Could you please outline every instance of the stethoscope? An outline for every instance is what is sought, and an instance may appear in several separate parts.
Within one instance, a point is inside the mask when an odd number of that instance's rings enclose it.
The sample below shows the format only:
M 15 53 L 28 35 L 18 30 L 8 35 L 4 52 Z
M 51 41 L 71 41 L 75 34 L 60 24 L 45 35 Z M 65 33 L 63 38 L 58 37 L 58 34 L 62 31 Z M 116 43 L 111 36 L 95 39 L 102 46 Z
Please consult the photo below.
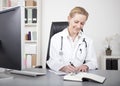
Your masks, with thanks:
M 62 57 L 63 53 L 63 36 L 61 36 L 61 45 L 59 53 L 59 55 L 61 55 Z
M 87 50 L 87 43 L 85 39 L 84 37 L 82 43 L 78 45 L 78 47 L 76 51 L 76 52 L 75 56 L 77 54 L 78 50 L 79 49 L 80 50 L 80 54 L 82 54 L 82 48 L 80 48 L 78 48 L 82 45 L 83 42 L 85 45 L 86 52 L 85 57 L 83 63 L 83 64 L 86 63 Z
M 80 47 L 80 49 L 78 48 L 82 45 L 83 42 L 85 44 L 85 48 L 87 49 L 87 43 L 85 39 L 84 37 L 82 43 L 78 45 L 77 52 L 78 50 L 79 49 L 82 55 L 82 49 Z M 87 51 L 88 50 L 86 50 L 86 51 Z
M 61 45 L 59 53 L 59 55 L 61 55 L 62 57 L 63 53 L 63 36 L 61 36 Z M 87 43 L 84 37 L 82 42 L 85 43 L 85 46 L 87 52 Z M 81 45 L 83 43 L 79 44 L 77 49 L 78 51 L 78 49 Z M 79 51 L 80 49 L 81 55 L 82 53 L 82 49 L 80 47 Z

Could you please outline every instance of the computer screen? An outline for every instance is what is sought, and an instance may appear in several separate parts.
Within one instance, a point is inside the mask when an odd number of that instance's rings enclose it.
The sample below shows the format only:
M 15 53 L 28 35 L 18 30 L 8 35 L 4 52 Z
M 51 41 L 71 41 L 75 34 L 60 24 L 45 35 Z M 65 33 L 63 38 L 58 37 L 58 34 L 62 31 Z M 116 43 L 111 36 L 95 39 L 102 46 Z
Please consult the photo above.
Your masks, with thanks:
M 21 47 L 21 10 L 19 6 L 17 7 L 15 7 L 8 9 L 0 11 L 0 67 L 4 68 L 11 69 L 21 70 L 22 66 L 21 63 L 22 65 L 22 60 L 21 56 L 22 58 L 21 50 L 22 52 Z

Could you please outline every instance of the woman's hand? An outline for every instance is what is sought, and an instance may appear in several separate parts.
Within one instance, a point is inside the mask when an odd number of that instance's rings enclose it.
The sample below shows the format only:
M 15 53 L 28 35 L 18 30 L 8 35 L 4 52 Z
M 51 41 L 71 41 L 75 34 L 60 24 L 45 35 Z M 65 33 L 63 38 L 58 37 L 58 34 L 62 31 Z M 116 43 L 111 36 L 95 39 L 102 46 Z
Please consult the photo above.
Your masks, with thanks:
M 88 66 L 83 64 L 83 65 L 77 67 L 77 71 L 80 72 L 87 72 L 89 68 Z
M 76 67 L 70 66 L 72 65 L 68 65 L 63 67 L 60 69 L 60 71 L 68 73 L 71 73 L 72 71 L 72 73 L 76 71 Z

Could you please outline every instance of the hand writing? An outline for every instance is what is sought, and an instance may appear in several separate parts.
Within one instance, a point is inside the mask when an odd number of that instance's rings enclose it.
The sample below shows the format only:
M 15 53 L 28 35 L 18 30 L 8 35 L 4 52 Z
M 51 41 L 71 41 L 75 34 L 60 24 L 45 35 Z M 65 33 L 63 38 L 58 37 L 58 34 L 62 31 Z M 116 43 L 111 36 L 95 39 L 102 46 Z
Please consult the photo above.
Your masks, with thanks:
M 76 67 L 70 66 L 72 65 L 68 65 L 63 67 L 60 69 L 60 71 L 68 73 L 72 73 L 76 71 Z

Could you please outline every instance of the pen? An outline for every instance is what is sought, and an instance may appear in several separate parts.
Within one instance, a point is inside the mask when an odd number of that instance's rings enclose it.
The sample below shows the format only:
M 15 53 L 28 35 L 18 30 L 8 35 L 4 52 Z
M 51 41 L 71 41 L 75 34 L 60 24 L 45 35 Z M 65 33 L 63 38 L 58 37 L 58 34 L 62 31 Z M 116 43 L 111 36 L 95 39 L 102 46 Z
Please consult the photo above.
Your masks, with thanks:
M 69 62 L 71 66 L 75 67 L 72 62 Z M 72 75 L 77 74 L 77 72 L 76 70 L 73 74 L 72 72 Z
M 70 65 L 74 67 L 75 67 L 72 63 L 71 61 L 70 64 Z

